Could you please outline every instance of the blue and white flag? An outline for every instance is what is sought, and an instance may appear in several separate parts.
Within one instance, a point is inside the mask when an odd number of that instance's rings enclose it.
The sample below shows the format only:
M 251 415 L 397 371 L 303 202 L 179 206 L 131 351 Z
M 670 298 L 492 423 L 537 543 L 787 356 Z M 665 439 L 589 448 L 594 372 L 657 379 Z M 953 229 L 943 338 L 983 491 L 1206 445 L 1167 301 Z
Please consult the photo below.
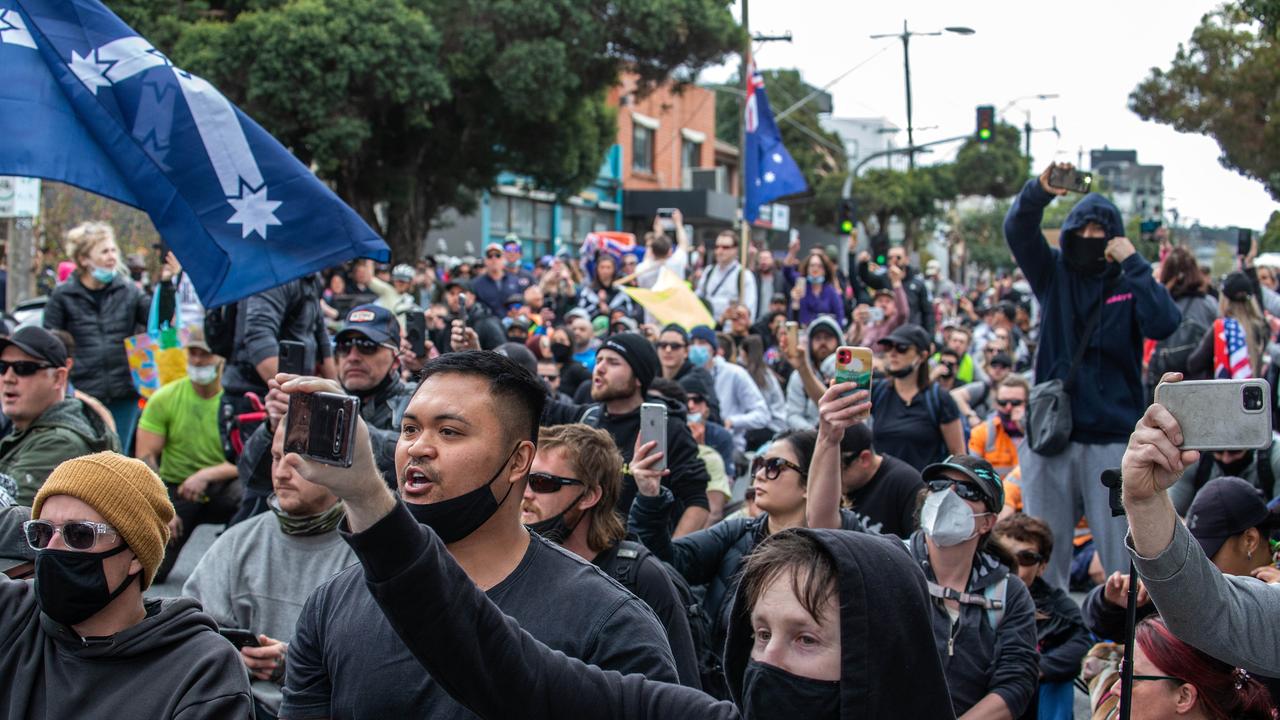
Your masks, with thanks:
M 356 257 L 389 258 L 389 248 L 367 224 L 283 146 L 206 81 L 180 69 L 97 0 L 0 0 L 0 175 L 40 177 L 74 185 L 146 211 L 191 278 L 205 306 L 216 307 Z
M 802 173 L 784 146 L 765 93 L 763 78 L 752 63 L 745 107 L 746 150 L 744 155 L 745 181 L 744 216 L 748 223 L 755 222 L 759 213 L 760 206 L 773 200 L 807 190 L 807 184 Z

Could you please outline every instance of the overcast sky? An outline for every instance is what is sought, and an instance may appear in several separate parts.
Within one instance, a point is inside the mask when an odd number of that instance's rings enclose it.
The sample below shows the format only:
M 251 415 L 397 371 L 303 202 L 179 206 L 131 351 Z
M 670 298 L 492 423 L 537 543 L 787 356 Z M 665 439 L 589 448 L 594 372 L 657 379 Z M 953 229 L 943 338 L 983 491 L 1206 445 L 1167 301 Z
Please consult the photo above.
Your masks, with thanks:
M 1140 163 L 1164 165 L 1166 209 L 1178 209 L 1181 225 L 1195 219 L 1206 225 L 1263 227 L 1272 211 L 1280 208 L 1259 184 L 1219 165 L 1219 145 L 1210 137 L 1177 133 L 1167 126 L 1143 121 L 1127 109 L 1127 96 L 1154 66 L 1167 67 L 1202 15 L 1216 7 L 1212 1 L 1127 2 L 1123 0 L 944 2 L 932 0 L 903 0 L 895 3 L 810 0 L 750 0 L 750 20 L 752 33 L 793 34 L 793 42 L 757 44 L 757 64 L 763 69 L 798 68 L 809 84 L 818 88 L 869 57 L 875 57 L 831 88 L 836 117 L 882 116 L 905 129 L 897 135 L 898 145 L 906 145 L 906 115 L 901 41 L 896 38 L 870 40 L 869 34 L 900 33 L 905 18 L 913 31 L 935 31 L 947 26 L 971 26 L 977 34 L 911 38 L 913 119 L 916 130 L 917 143 L 973 132 L 976 105 L 993 104 L 998 110 L 1021 96 L 1058 93 L 1056 100 L 1023 100 L 1003 117 L 1020 128 L 1029 109 L 1034 127 L 1049 127 L 1056 115 L 1061 139 L 1048 132 L 1033 135 L 1033 165 L 1040 169 L 1052 159 L 1075 161 L 1081 147 L 1088 164 L 1088 151 L 1095 148 L 1136 149 Z M 922 157 L 925 164 L 951 159 L 959 144 Z M 738 67 L 734 64 L 704 73 L 706 80 L 722 81 Z

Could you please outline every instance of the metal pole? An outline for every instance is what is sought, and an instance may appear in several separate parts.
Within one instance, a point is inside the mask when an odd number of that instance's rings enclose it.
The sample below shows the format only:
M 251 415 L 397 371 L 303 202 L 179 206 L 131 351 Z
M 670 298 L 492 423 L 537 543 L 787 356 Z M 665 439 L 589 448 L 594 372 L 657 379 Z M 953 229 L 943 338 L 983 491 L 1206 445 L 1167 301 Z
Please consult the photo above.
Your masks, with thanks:
M 22 301 L 35 297 L 34 252 L 34 217 L 19 217 L 11 220 L 7 254 L 7 269 L 6 307 L 10 312 Z
M 904 54 L 904 61 L 907 119 L 908 147 L 915 148 L 913 133 L 911 76 L 909 60 L 909 41 L 910 35 L 907 22 L 904 18 L 902 39 Z M 909 171 L 914 171 L 914 151 L 908 153 Z
M 740 163 L 739 182 L 742 201 L 740 216 L 739 262 L 740 266 L 737 285 L 737 302 L 741 304 L 745 288 L 745 273 L 747 261 L 747 246 L 750 240 L 750 226 L 746 219 L 746 185 L 747 179 L 745 175 L 746 147 L 746 123 L 745 112 L 750 83 L 751 53 L 751 38 L 749 22 L 749 0 L 742 0 L 742 25 L 745 37 L 742 55 L 741 76 L 744 89 L 743 101 L 739 115 L 739 126 L 740 134 L 739 151 Z M 714 318 L 718 322 L 720 318 Z
M 1030 119 L 1030 113 L 1028 110 L 1025 115 L 1026 119 L 1024 125 L 1024 133 L 1025 153 L 1026 157 L 1031 158 L 1031 141 L 1032 127 Z

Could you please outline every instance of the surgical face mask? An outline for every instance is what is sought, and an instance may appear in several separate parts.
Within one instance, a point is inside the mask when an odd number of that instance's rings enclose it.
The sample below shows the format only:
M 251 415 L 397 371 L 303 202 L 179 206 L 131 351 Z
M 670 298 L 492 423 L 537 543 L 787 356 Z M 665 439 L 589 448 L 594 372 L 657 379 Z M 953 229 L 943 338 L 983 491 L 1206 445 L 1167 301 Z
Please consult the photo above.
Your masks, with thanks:
M 689 345 L 689 360 L 695 367 L 703 367 L 710 359 L 710 349 L 704 345 Z
M 687 417 L 687 425 L 693 425 L 701 423 L 703 421 L 703 417 L 701 413 L 689 413 Z
M 91 276 L 97 281 L 104 284 L 110 283 L 115 277 L 116 273 L 115 269 L 91 266 Z
M 197 385 L 206 386 L 213 383 L 217 380 L 219 368 L 217 364 L 205 366 L 199 366 L 188 364 L 187 369 L 187 374 L 191 381 Z
M 776 667 L 750 659 L 744 672 L 742 704 L 743 716 L 750 720 L 794 720 L 798 718 L 821 720 L 838 718 L 840 714 L 840 682 L 819 680 L 797 676 Z
M 813 276 L 811 275 L 807 278 L 810 284 L 821 285 L 825 283 L 825 276 L 821 275 Z
M 512 451 L 487 483 L 461 496 L 429 504 L 406 503 L 407 509 L 418 522 L 431 528 L 447 546 L 470 535 L 494 515 L 510 494 L 510 485 L 501 502 L 495 499 L 489 487 L 500 477 L 518 446 Z
M 976 535 L 975 514 L 968 504 L 950 488 L 942 492 L 934 492 L 928 495 L 923 505 L 921 515 L 921 528 L 930 539 L 940 547 L 951 547 L 964 543 Z
M 99 612 L 112 602 L 139 574 L 130 575 L 114 590 L 109 589 L 102 561 L 127 549 L 122 541 L 116 548 L 98 553 L 45 549 L 38 551 L 35 561 L 35 591 L 37 603 L 42 611 L 52 619 L 66 625 L 75 625 L 83 622 Z
M 563 544 L 567 538 L 571 535 L 586 514 L 585 510 L 581 512 L 571 525 L 565 521 L 565 517 L 569 510 L 573 509 L 586 493 L 585 489 L 565 510 L 550 518 L 526 525 L 528 529 L 545 539 L 556 544 Z

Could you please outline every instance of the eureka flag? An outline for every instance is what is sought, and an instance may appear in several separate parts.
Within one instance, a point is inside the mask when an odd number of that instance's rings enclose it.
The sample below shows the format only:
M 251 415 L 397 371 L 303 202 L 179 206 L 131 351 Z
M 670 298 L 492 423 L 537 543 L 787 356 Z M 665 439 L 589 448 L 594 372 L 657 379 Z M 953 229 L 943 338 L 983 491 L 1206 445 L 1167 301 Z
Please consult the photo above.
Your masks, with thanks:
M 745 173 L 744 217 L 749 224 L 757 219 L 760 206 L 778 198 L 806 191 L 807 186 L 802 173 L 784 146 L 765 93 L 763 78 L 752 62 L 745 106 L 746 151 L 744 155 Z
M 204 305 L 216 307 L 356 257 L 389 258 L 388 247 L 367 224 L 283 146 L 206 81 L 180 69 L 97 0 L 0 0 L 0 175 L 40 177 L 74 185 L 146 211 L 191 278 Z

